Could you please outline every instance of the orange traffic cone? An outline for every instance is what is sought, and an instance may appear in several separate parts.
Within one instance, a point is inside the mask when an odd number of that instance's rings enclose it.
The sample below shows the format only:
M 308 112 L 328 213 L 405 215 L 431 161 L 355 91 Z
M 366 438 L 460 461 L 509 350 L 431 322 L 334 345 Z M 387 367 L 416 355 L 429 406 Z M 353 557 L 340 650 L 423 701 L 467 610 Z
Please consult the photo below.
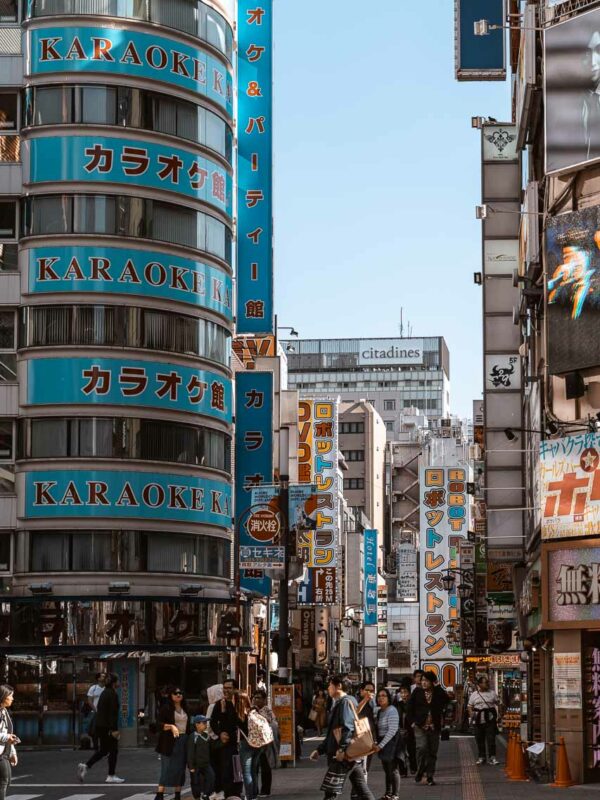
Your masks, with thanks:
M 508 780 L 520 781 L 524 781 L 528 780 L 526 772 L 526 756 L 522 744 L 520 735 L 517 735 L 515 744 L 513 768 Z
M 560 737 L 559 741 L 556 766 L 555 782 L 551 786 L 559 788 L 564 788 L 569 787 L 575 784 L 571 776 L 564 737 Z
M 507 752 L 505 770 L 504 770 L 507 777 L 510 777 L 513 769 L 514 761 L 514 753 L 515 733 L 511 731 L 508 736 Z

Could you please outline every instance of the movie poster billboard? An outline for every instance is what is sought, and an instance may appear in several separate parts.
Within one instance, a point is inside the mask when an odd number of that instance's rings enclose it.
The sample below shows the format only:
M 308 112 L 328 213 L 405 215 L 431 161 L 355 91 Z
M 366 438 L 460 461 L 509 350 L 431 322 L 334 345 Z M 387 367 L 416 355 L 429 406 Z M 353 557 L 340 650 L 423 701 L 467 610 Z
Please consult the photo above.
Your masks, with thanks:
M 421 660 L 429 662 L 440 662 L 461 658 L 462 651 L 459 645 L 451 644 L 448 639 L 448 628 L 450 623 L 459 619 L 459 602 L 455 587 L 450 593 L 444 588 L 443 579 L 452 569 L 458 567 L 460 543 L 468 536 L 467 472 L 462 467 L 422 467 L 420 476 L 421 512 L 420 578 L 421 584 Z
M 571 169 L 586 163 L 600 159 L 600 101 L 600 9 L 596 9 L 577 15 L 547 29 L 544 36 L 545 58 L 545 71 L 544 100 L 546 136 L 546 172 L 555 172 Z
M 549 540 L 578 537 L 600 536 L 600 434 L 584 432 L 555 439 L 540 442 L 540 475 L 542 523 L 542 540 Z
M 548 335 L 548 356 L 549 370 L 553 375 L 595 366 L 600 362 L 600 207 L 591 207 L 582 210 L 549 218 L 546 230 L 547 297 Z

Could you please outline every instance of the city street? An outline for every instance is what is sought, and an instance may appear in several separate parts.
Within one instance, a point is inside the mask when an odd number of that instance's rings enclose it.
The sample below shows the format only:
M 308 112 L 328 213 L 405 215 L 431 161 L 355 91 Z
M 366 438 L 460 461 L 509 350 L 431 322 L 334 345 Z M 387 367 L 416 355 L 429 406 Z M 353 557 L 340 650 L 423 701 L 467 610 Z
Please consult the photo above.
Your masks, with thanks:
M 117 773 L 126 779 L 126 784 L 117 786 L 105 785 L 106 767 L 101 763 L 94 768 L 84 786 L 77 782 L 74 771 L 82 753 L 70 750 L 33 752 L 22 752 L 19 766 L 15 772 L 15 779 L 8 795 L 9 800 L 153 800 L 156 785 L 153 780 L 158 774 L 158 762 L 154 752 L 146 749 L 133 749 L 121 751 Z M 585 792 L 600 796 L 600 787 L 581 786 L 570 789 L 556 789 L 549 786 L 526 782 L 508 782 L 501 767 L 475 767 L 475 743 L 472 737 L 453 737 L 450 741 L 441 743 L 436 779 L 437 787 L 415 786 L 412 777 L 402 781 L 401 797 L 419 798 L 422 794 L 423 800 L 508 800 L 536 800 L 543 798 L 563 798 L 568 794 L 576 798 Z M 274 774 L 273 797 L 288 800 L 299 800 L 303 798 L 321 798 L 320 783 L 325 770 L 325 761 L 321 760 L 316 764 L 304 759 L 296 767 L 278 770 Z M 383 772 L 376 758 L 369 782 L 376 799 L 384 794 Z M 305 754 L 313 748 L 316 740 L 308 739 L 305 743 Z M 185 799 L 191 796 L 188 789 L 181 794 Z M 348 785 L 342 798 L 348 798 L 350 794 Z M 504 749 L 501 745 L 499 754 L 503 762 Z M 167 800 L 173 795 L 166 792 Z

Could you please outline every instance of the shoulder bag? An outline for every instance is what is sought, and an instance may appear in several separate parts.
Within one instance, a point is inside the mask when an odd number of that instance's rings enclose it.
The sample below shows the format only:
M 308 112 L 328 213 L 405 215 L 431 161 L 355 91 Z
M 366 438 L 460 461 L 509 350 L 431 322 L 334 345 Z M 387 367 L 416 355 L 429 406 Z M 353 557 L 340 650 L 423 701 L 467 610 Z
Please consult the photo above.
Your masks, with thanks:
M 354 703 L 349 700 L 344 699 L 339 702 L 346 702 L 350 704 L 354 719 L 354 732 L 350 742 L 345 752 L 347 760 L 357 760 L 367 755 L 372 752 L 374 746 L 374 742 L 370 724 L 367 718 L 359 719 Z M 333 734 L 339 745 L 341 738 L 341 726 L 333 729 Z

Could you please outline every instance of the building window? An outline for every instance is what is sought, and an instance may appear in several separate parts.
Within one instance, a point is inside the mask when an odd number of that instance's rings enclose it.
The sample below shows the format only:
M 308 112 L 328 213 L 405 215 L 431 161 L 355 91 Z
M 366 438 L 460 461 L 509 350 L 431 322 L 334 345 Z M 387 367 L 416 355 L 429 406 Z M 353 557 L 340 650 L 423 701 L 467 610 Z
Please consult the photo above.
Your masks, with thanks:
M 26 126 L 38 126 L 62 124 L 91 124 L 142 129 L 176 136 L 205 146 L 215 151 L 232 163 L 233 135 L 231 127 L 220 117 L 209 110 L 190 102 L 152 91 L 130 87 L 104 87 L 93 85 L 40 87 L 27 89 L 25 97 Z M 0 121 L 2 117 L 1 93 L 0 95 Z
M 17 378 L 16 369 L 16 331 L 15 326 L 16 312 L 13 310 L 0 309 L 0 383 L 9 383 L 16 382 Z
M 348 450 L 343 452 L 344 457 L 347 462 L 364 462 L 364 450 Z
M 135 197 L 104 195 L 31 196 L 24 201 L 23 226 L 23 236 L 66 235 L 70 234 L 109 235 L 125 237 L 150 239 L 205 251 L 231 264 L 232 256 L 232 235 L 230 229 L 223 223 L 210 215 L 174 204 Z M 9 227 L 10 216 L 3 217 L 2 201 L 0 204 L 0 237 L 11 238 L 9 234 L 2 232 Z M 12 231 L 15 229 L 16 204 L 13 203 Z
M 148 533 L 136 531 L 86 531 L 67 532 L 34 531 L 29 534 L 30 540 L 29 571 L 34 572 L 143 572 L 172 573 L 229 577 L 230 567 L 230 544 L 228 540 L 207 536 L 182 535 L 171 533 Z M 2 566 L 2 552 L 0 548 L 0 571 Z
M 15 23 L 19 21 L 18 14 L 18 4 L 17 0 L 0 0 L 0 23 Z
M 10 419 L 0 420 L 0 462 L 5 461 L 14 461 L 14 421 Z
M 177 353 L 205 358 L 224 366 L 229 366 L 231 336 L 226 328 L 213 322 L 172 312 L 121 306 L 36 306 L 22 309 L 22 331 L 20 347 L 87 346 L 128 347 Z M 0 312 L 0 343 L 2 338 L 1 320 L 3 316 Z
M 5 239 L 16 239 L 17 202 L 14 200 L 0 200 L 0 240 Z
M 223 432 L 204 427 L 147 419 L 123 418 L 52 418 L 22 420 L 19 449 L 20 458 L 46 459 L 65 458 L 98 458 L 158 461 L 165 461 L 230 472 L 231 438 Z
M 384 410 L 387 411 L 395 411 L 396 409 L 396 400 L 394 399 L 388 399 L 383 401 Z
M 351 490 L 364 490 L 364 478 L 349 478 L 344 480 L 344 488 Z
M 385 425 L 386 431 L 394 432 L 394 421 L 392 420 L 387 420 L 386 422 L 385 420 Z
M 171 28 L 196 36 L 214 47 L 231 61 L 233 53 L 233 31 L 222 15 L 198 0 L 133 0 L 30 0 L 27 13 L 28 17 L 37 17 L 59 15 L 95 15 L 110 16 L 144 21 Z M 0 21 L 17 21 L 3 18 L 2 9 L 14 7 L 16 16 L 16 0 L 0 0 Z
M 16 244 L 0 243 L 0 271 L 4 272 L 11 271 L 18 271 L 18 245 Z
M 11 572 L 11 547 L 12 533 L 4 532 L 0 534 L 0 572 Z
M 355 434 L 364 433 L 364 422 L 341 422 L 339 432 L 342 434 Z

